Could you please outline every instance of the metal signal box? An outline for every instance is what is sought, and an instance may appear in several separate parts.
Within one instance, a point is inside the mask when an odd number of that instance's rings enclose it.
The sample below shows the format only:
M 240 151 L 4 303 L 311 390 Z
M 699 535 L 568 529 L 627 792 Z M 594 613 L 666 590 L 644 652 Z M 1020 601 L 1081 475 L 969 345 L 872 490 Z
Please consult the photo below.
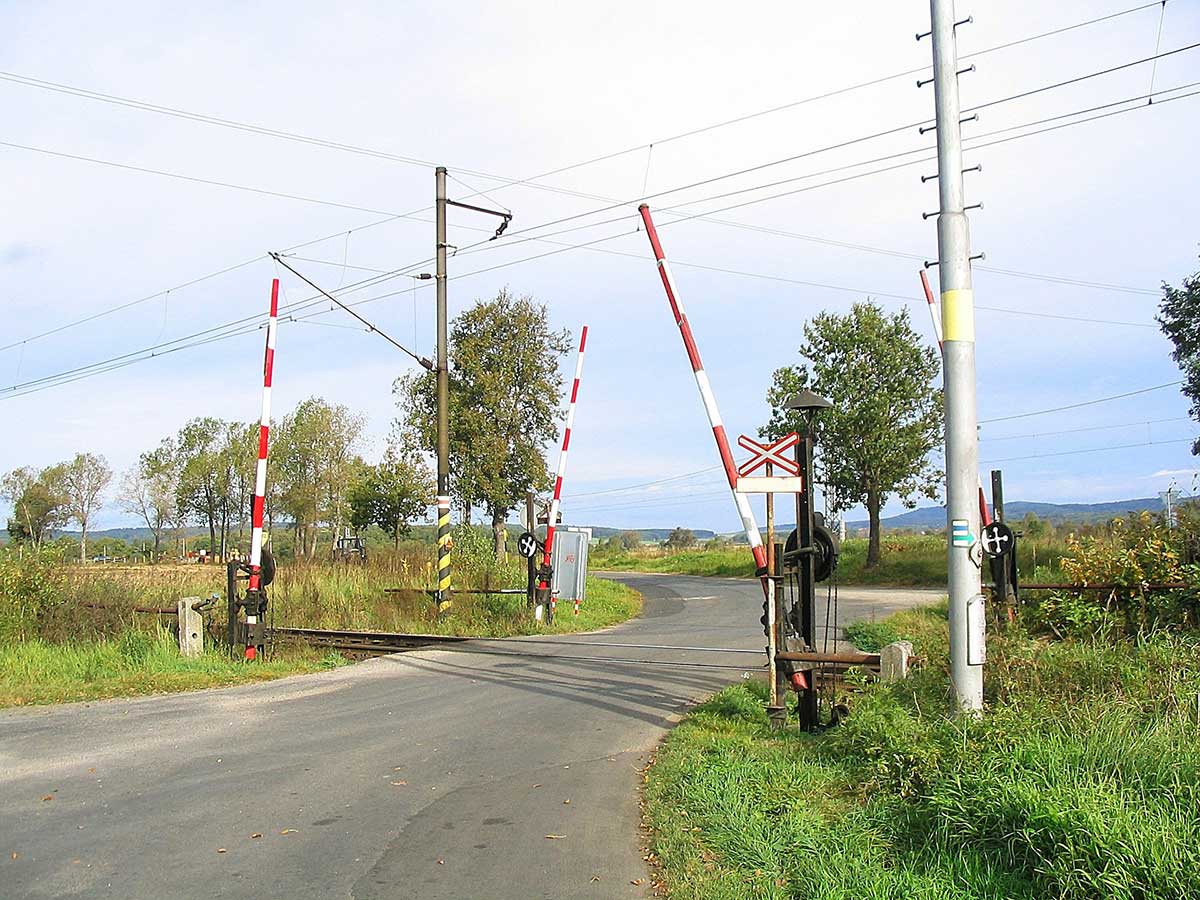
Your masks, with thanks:
M 555 531 L 552 553 L 552 565 L 553 571 L 552 592 L 561 601 L 585 600 L 588 551 L 592 533 L 590 528 L 579 528 L 558 526 Z

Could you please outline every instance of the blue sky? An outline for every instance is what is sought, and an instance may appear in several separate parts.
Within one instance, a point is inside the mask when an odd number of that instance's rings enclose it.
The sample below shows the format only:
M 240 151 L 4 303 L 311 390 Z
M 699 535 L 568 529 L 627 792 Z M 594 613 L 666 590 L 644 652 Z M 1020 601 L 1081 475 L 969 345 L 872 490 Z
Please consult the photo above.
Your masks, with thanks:
M 613 490 L 709 468 L 717 461 L 706 421 L 632 203 L 531 234 L 581 226 L 553 241 L 598 244 L 519 263 L 562 246 L 523 239 L 523 229 L 919 121 L 932 113 L 932 92 L 910 75 L 673 141 L 674 135 L 927 64 L 925 2 L 832 5 L 756 4 L 753 14 L 719 3 L 499 4 L 209 4 L 184 10 L 155 4 L 7 4 L 0 10 L 2 71 L 448 165 L 453 197 L 482 189 L 515 212 L 511 238 L 452 258 L 451 312 L 506 287 L 547 302 L 558 326 L 592 326 L 564 505 L 568 519 L 595 524 L 737 529 L 738 519 L 716 471 L 641 489 Z M 299 251 L 305 273 L 330 288 L 410 265 L 431 255 L 433 174 L 428 167 L 291 142 L 0 81 L 4 142 L 328 201 L 358 210 L 217 187 L 1 146 L 0 187 L 6 202 L 0 258 L 8 325 L 0 354 L 0 470 L 98 451 L 119 469 L 196 414 L 248 420 L 257 417 L 262 335 L 256 331 L 15 398 L 2 389 L 264 312 L 274 266 L 263 254 L 334 234 Z M 1180 377 L 1153 322 L 1156 288 L 1200 269 L 1200 176 L 1194 164 L 1200 96 L 1155 106 L 968 152 L 968 181 L 974 249 L 988 255 L 974 276 L 978 305 L 978 328 L 980 419 L 1000 418 L 1172 382 Z M 764 395 L 774 367 L 795 362 L 805 319 L 873 295 L 892 310 L 908 301 L 917 328 L 932 338 L 912 256 L 934 258 L 936 191 L 926 162 L 712 214 L 758 231 L 695 218 L 670 225 L 669 206 L 689 215 L 860 173 L 873 165 L 716 201 L 709 197 L 933 145 L 914 129 L 650 199 L 730 434 L 753 433 L 767 417 Z M 1009 499 L 1077 502 L 1152 495 L 1174 481 L 1189 488 L 1196 464 L 1185 441 L 1197 433 L 1175 388 L 1072 411 L 983 425 L 981 461 L 1003 465 Z M 279 329 L 276 410 L 316 394 L 369 415 L 368 458 L 380 453 L 393 411 L 390 384 L 411 362 L 334 313 Z M 963 105 L 980 104 L 1155 54 L 1160 21 L 1157 7 L 981 56 L 962 81 Z M 1129 8 L 1134 2 L 1013 2 L 961 4 L 963 55 Z M 1152 68 L 1146 64 L 988 108 L 963 133 L 981 144 L 995 131 L 1148 93 Z M 349 298 L 390 294 L 360 310 L 425 353 L 432 349 L 433 291 L 403 276 Z M 1171 0 L 1162 21 L 1162 51 L 1200 41 L 1200 6 Z M 1200 49 L 1162 59 L 1153 73 L 1155 91 L 1200 80 Z M 258 262 L 35 341 L 30 336 L 257 257 Z M 455 210 L 450 240 L 466 249 L 491 222 Z M 557 192 L 483 177 L 517 180 L 629 148 L 635 150 L 540 180 Z M 1120 290 L 1003 274 L 1000 269 L 1134 289 Z M 290 276 L 284 279 L 289 302 L 311 296 Z M 101 526 L 129 521 L 111 504 Z

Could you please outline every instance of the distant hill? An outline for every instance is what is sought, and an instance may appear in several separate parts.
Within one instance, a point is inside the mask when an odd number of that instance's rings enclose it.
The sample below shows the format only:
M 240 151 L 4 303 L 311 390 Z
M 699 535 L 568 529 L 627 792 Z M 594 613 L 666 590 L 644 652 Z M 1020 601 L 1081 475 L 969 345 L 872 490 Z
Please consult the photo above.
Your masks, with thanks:
M 1031 512 L 1040 518 L 1056 524 L 1069 522 L 1083 524 L 1105 521 L 1114 517 L 1143 512 L 1161 512 L 1163 507 L 1160 499 L 1156 497 L 1087 504 L 1058 504 L 1022 501 L 1013 501 L 1005 504 L 1005 518 L 1010 521 L 1018 520 Z M 946 514 L 944 506 L 918 508 L 902 514 L 882 519 L 880 524 L 887 529 L 914 530 L 940 529 L 946 526 Z M 867 520 L 847 521 L 848 529 L 867 529 Z

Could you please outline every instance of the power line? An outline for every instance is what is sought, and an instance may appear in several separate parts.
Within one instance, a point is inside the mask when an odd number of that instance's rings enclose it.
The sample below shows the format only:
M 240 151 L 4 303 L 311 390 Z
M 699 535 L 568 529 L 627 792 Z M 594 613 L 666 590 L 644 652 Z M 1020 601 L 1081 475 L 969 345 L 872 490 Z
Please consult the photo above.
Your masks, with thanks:
M 0 141 L 0 145 L 15 147 L 67 158 L 91 162 L 102 165 L 180 179 L 188 181 L 219 186 L 261 194 L 306 202 L 336 206 L 369 212 L 381 212 L 361 207 L 356 207 L 346 204 L 272 191 L 190 176 L 179 173 L 173 173 L 141 167 L 133 166 L 86 157 L 15 144 L 5 144 Z M 255 258 L 208 274 L 165 290 L 111 308 L 96 314 L 82 318 L 58 327 L 0 347 L 0 352 L 59 332 L 92 321 L 99 318 L 131 307 L 168 294 L 172 291 L 184 288 L 216 276 L 249 265 L 262 257 Z M 802 235 L 777 229 L 771 229 L 746 223 L 719 220 L 711 218 L 711 213 L 687 216 L 682 220 L 688 220 L 697 218 L 732 227 L 742 228 L 804 240 L 810 240 L 822 243 L 889 255 L 899 256 L 918 259 L 923 258 L 916 254 L 905 254 L 901 252 L 842 242 Z M 1157 292 L 1146 289 L 1131 288 L 1124 286 L 1085 281 L 1078 279 L 1071 279 L 1060 276 L 1015 271 L 981 266 L 982 270 L 1019 277 L 1031 278 L 1059 283 L 1077 284 L 1083 286 L 1131 292 L 1150 294 Z M 406 213 L 385 213 L 385 218 L 377 221 L 319 238 L 288 248 L 283 252 L 308 246 L 351 233 L 357 230 L 362 230 L 402 218 L 408 218 L 424 222 L 425 220 L 416 218 L 425 208 Z M 842 171 L 860 167 L 872 161 L 864 161 L 857 163 L 828 170 L 823 173 L 811 173 L 806 175 L 728 193 L 716 196 L 723 197 L 760 190 L 780 184 L 813 177 L 835 171 Z M 1194 85 L 1184 85 L 1155 92 L 1151 94 L 1116 102 L 1116 104 L 1123 104 L 1183 89 Z M 1033 123 L 1028 123 L 978 136 L 975 139 L 1020 128 L 1029 127 L 1040 122 L 1056 120 L 1065 116 L 1056 116 Z M 903 152 L 879 158 L 875 161 L 897 158 L 921 151 L 917 149 Z M 666 210 L 667 212 L 697 203 L 711 201 L 714 197 L 706 200 L 693 201 Z M 532 226 L 524 231 L 539 229 L 553 223 L 544 223 L 539 226 Z M 1173 99 L 1184 99 L 1196 94 L 1188 94 L 1178 97 L 1171 97 L 1163 103 Z M 490 244 L 482 241 L 466 249 L 471 249 Z M 719 211 L 726 211 L 744 206 L 749 204 L 739 204 Z M 1067 114 L 1067 116 L 1075 116 L 1092 110 L 1086 110 Z M 767 200 L 789 195 L 794 192 L 774 196 L 762 199 Z M 523 241 L 543 239 L 547 236 L 524 238 Z M 595 213 L 586 213 L 569 218 L 573 219 L 587 216 Z M 979 145 L 985 147 L 1004 142 L 999 141 L 988 144 Z M 583 227 L 596 227 L 606 223 L 602 222 Z M 1105 107 L 1094 107 L 1091 109 L 1101 109 L 1115 104 L 1106 104 Z M 1091 121 L 1105 116 L 1098 116 L 1084 121 Z M 1019 135 L 1005 140 L 1012 140 L 1026 135 Z M 623 204 L 615 202 L 614 206 L 608 208 L 615 208 Z M 1115 114 L 1131 110 L 1120 110 L 1110 114 Z M 508 247 L 518 242 L 508 241 Z M 926 160 L 917 160 L 913 163 L 928 161 Z M 485 231 L 488 229 L 470 229 L 474 230 Z M 310 260 L 314 262 L 323 262 L 325 261 Z M 861 173 L 865 175 L 876 173 Z M 815 185 L 819 187 L 826 185 Z
M 271 256 L 277 263 L 287 269 L 311 287 L 327 298 L 363 324 L 369 332 L 377 333 L 387 341 L 427 369 L 432 371 L 435 367 L 432 361 L 419 355 L 400 343 L 342 302 L 287 263 L 281 255 L 273 252 Z
M 434 163 L 427 160 L 373 148 L 303 134 L 117 95 L 12 72 L 0 72 L 0 79 L 11 83 L 124 107 L 294 142 L 433 169 Z M 655 144 L 661 145 L 873 86 L 926 71 L 930 66 L 921 66 L 813 95 L 773 107 L 702 126 L 618 151 L 608 153 L 521 179 L 517 179 L 455 167 L 458 171 L 503 183 L 500 187 L 521 186 L 583 196 L 578 192 L 535 183 L 541 179 L 639 151 Z M 1115 19 L 1157 6 L 1156 1 L 1046 31 L 963 55 L 963 59 L 978 57 Z
M 0 352 L 44 338 L 76 326 L 88 323 L 113 313 L 138 305 L 210 279 L 249 266 L 266 258 L 261 255 L 253 258 L 157 292 L 119 305 L 33 335 L 22 340 L 0 346 Z
M 851 181 L 858 178 L 895 171 L 921 163 L 934 161 L 937 157 L 931 156 L 892 165 L 814 185 L 794 189 L 726 206 L 719 209 L 691 215 L 666 224 L 672 225 L 721 213 L 772 200 L 784 198 L 818 188 Z M 967 149 L 974 151 L 1115 116 L 1151 108 L 1145 105 L 1121 109 L 1053 126 L 971 146 Z M 1199 96 L 1199 91 L 1167 98 L 1153 106 L 1160 107 L 1168 102 Z M 727 196 L 761 190 L 762 186 L 731 192 Z M 910 151 L 893 155 L 893 158 L 908 155 Z M 689 205 L 702 201 L 692 201 Z
M 659 485 L 708 473 L 722 468 L 721 463 L 692 472 L 647 482 L 596 491 L 576 493 L 570 495 L 573 500 L 582 497 L 624 492 Z
M 992 442 L 996 442 L 1020 439 L 1032 439 L 1088 432 L 1147 426 L 1157 424 L 1190 421 L 1189 417 L 1173 417 L 1125 423 L 1091 426 L 1080 428 L 1020 435 L 1010 435 L 991 437 L 982 437 L 981 440 Z
M 61 332 L 166 295 L 223 274 L 239 269 L 269 258 L 264 254 L 254 258 L 204 275 L 146 296 L 111 307 L 94 314 L 75 320 L 15 342 L 0 347 L 0 352 Z M 293 251 L 389 223 L 401 218 L 411 218 L 422 211 L 415 210 L 404 214 L 392 214 L 368 223 L 289 246 L 281 252 L 293 258 L 314 262 L 325 262 L 290 255 Z M 394 274 L 394 270 L 363 269 L 385 275 Z M 465 225 L 458 225 L 463 229 L 483 231 L 489 230 Z M 409 267 L 414 268 L 432 260 L 428 258 Z M 350 285 L 338 290 L 349 290 L 355 286 Z M 363 268 L 351 265 L 345 267 L 356 269 Z
M 0 141 L 0 147 L 26 151 L 128 171 L 176 179 L 207 186 L 213 186 L 278 198 L 379 215 L 387 215 L 393 218 L 416 218 L 408 214 L 398 214 L 362 206 L 255 187 L 124 163 L 12 142 Z M 415 219 L 422 222 L 427 220 Z
M 925 65 L 810 96 L 756 112 L 739 116 L 617 151 L 597 156 L 581 162 L 561 167 L 521 181 L 512 182 L 512 185 L 525 185 L 536 180 L 640 151 L 654 145 L 661 145 L 760 117 L 791 109 L 814 102 L 835 97 L 858 90 L 928 71 L 932 67 Z M 1158 6 L 1161 0 L 1151 2 L 1106 15 L 1036 34 L 970 53 L 960 55 L 960 59 L 975 58 L 1103 22 Z
M 456 279 L 481 274 L 514 265 L 543 258 L 570 250 L 577 249 L 585 249 L 604 242 L 612 240 L 631 234 L 635 233 L 635 231 L 624 231 L 619 233 L 605 236 L 585 243 L 573 245 L 565 245 L 557 249 L 496 265 L 479 269 L 453 277 Z M 918 160 L 887 168 L 874 170 L 845 178 L 839 179 L 821 184 L 807 186 L 803 188 L 774 195 L 763 198 L 758 198 L 731 206 L 716 212 L 726 211 L 733 208 L 737 208 L 768 200 L 817 188 L 845 182 L 854 178 L 867 176 L 908 166 L 925 160 Z M 52 385 L 41 383 L 52 381 L 58 377 L 71 375 L 81 370 L 77 369 L 50 376 L 31 382 L 12 386 L 6 389 L 0 390 L 0 400 L 9 397 L 20 396 Z M 390 273 L 365 280 L 355 285 L 348 286 L 344 292 L 352 290 L 360 290 L 367 286 L 383 282 L 400 274 L 404 274 L 414 268 L 429 261 L 425 260 L 403 269 L 396 270 Z M 1093 121 L 1098 118 L 1104 118 L 1108 116 L 1133 111 L 1133 109 L 1143 109 L 1149 107 L 1138 107 L 1130 109 L 1118 110 L 1107 114 L 1077 121 L 1064 123 L 1051 129 L 1046 129 L 1043 131 L 1055 130 L 1077 124 Z M 407 289 L 404 290 L 391 292 L 361 301 L 359 303 L 373 302 L 379 299 L 383 299 L 387 297 L 394 296 L 399 293 L 406 293 Z M 1021 139 L 1030 135 L 1024 134 L 1020 134 L 992 142 L 988 146 L 996 144 L 1004 143 L 1009 141 Z M 683 221 L 687 221 L 698 216 L 688 216 L 669 223 L 663 225 L 678 224 Z M 218 326 L 198 334 L 206 334 L 210 332 L 216 331 L 223 327 L 230 327 L 238 323 L 231 323 L 227 326 Z M 144 359 L 153 358 L 156 354 L 150 351 L 156 349 L 152 347 L 140 352 L 150 354 Z M 1183 99 L 1190 96 L 1194 96 L 1197 94 L 1189 94 L 1178 97 L 1173 97 L 1168 99 Z M 203 343 L 209 343 L 213 340 L 221 340 L 220 336 L 215 338 L 205 339 Z M 94 364 L 94 366 L 102 366 L 112 360 Z M 539 239 L 544 240 L 550 235 L 544 235 Z M 233 337 L 238 335 L 230 333 L 227 337 Z M 180 338 L 179 341 L 187 340 L 187 338 Z M 481 241 L 480 244 L 486 244 L 486 241 Z M 131 356 L 135 354 L 125 354 L 125 356 Z M 125 357 L 118 357 L 115 359 L 122 359 Z M 1044 132 L 1032 132 L 1035 134 Z M 991 421 L 1002 421 L 1000 420 L 988 420 Z M 14 393 L 17 391 L 21 391 L 21 393 Z M 191 337 L 195 337 L 198 335 L 192 335 Z M 339 234 L 346 233 L 341 231 Z M 470 245 L 474 247 L 479 245 Z
M 1081 408 L 1139 395 L 1183 384 L 1182 379 L 1172 382 L 1105 397 L 1057 407 L 983 420 L 979 421 L 980 425 L 1031 417 Z
M 0 389 L 0 399 L 7 399 L 99 374 L 180 350 L 203 345 L 253 332 L 263 326 L 262 317 L 256 314 L 232 321 L 134 351 Z M 427 262 L 425 259 L 402 269 L 347 285 L 339 293 L 348 294 L 383 283 Z M 313 306 L 321 301 L 320 294 L 283 306 L 282 313 L 293 313 Z
M 989 464 L 1045 458 L 1087 454 L 1159 445 L 1168 445 L 1184 443 L 1192 444 L 1193 438 L 1161 441 L 1148 441 L 1139 443 L 1090 448 L 1078 450 L 1047 453 L 987 460 L 981 460 L 981 464 L 985 463 Z
M 773 160 L 622 201 L 616 201 L 604 207 L 556 219 L 510 233 L 514 236 L 635 204 L 704 186 L 799 160 L 899 133 L 925 124 L 932 120 L 924 119 Z M 963 110 L 967 112 L 990 108 L 1005 103 L 1115 72 L 1200 47 L 1200 41 L 1150 57 L 1146 57 L 1065 80 L 998 98 Z

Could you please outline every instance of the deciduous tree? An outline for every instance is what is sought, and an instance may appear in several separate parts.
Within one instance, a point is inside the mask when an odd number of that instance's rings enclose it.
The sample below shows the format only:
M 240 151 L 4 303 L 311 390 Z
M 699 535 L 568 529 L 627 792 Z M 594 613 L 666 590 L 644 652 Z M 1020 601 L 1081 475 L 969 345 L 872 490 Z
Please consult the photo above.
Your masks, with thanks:
M 1164 283 L 1164 298 L 1159 308 L 1157 319 L 1165 335 L 1171 340 L 1174 347 L 1172 357 L 1179 366 L 1184 376 L 1183 392 L 1191 401 L 1190 415 L 1200 422 L 1200 272 L 1184 279 L 1181 287 L 1176 288 Z M 1200 437 L 1192 445 L 1192 455 L 1200 455 Z
M 296 554 L 315 556 L 320 525 L 325 521 L 335 532 L 348 518 L 346 492 L 359 462 L 353 453 L 366 421 L 346 406 L 331 404 L 318 397 L 304 401 L 282 421 L 273 455 L 271 470 L 279 483 L 279 501 L 283 510 L 291 516 L 296 530 Z
M 544 489 L 550 484 L 544 449 L 556 436 L 563 379 L 558 367 L 560 358 L 570 350 L 569 333 L 551 329 L 546 308 L 527 296 L 519 298 L 503 290 L 493 300 L 478 302 L 453 320 L 450 337 L 450 453 L 451 489 L 461 507 L 482 506 L 491 520 L 496 556 L 504 555 L 505 519 L 529 491 Z M 400 378 L 394 388 L 404 417 L 398 424 L 413 444 L 432 454 L 436 446 L 436 375 L 422 372 Z
M 184 519 L 208 526 L 210 559 L 218 549 L 217 528 L 225 501 L 223 491 L 226 486 L 223 478 L 224 468 L 221 456 L 222 438 L 225 427 L 223 421 L 210 417 L 192 419 L 182 428 L 175 440 L 178 477 L 177 492 L 177 505 Z
M 39 470 L 29 467 L 21 467 L 6 474 L 0 484 L 0 495 L 12 506 L 12 514 L 8 520 L 7 527 L 10 539 L 18 543 L 28 543 L 39 549 L 53 528 L 60 527 L 69 520 L 62 483 L 62 466 L 58 465 Z
M 95 514 L 103 505 L 102 494 L 111 481 L 112 471 L 104 457 L 87 453 L 78 453 L 72 461 L 62 466 L 62 487 L 66 502 L 66 510 L 70 518 L 80 525 L 80 562 L 87 562 L 87 540 L 89 528 Z
M 117 499 L 122 509 L 142 519 L 153 536 L 153 558 L 157 561 L 163 532 L 177 519 L 177 504 L 178 472 L 174 442 L 168 437 L 156 448 L 141 454 L 137 462 L 123 475 Z
M 815 417 L 817 480 L 829 485 L 835 513 L 861 503 L 867 508 L 870 527 L 867 567 L 877 566 L 880 556 L 880 509 L 893 494 L 911 509 L 917 496 L 937 497 L 943 475 L 930 457 L 943 440 L 943 412 L 941 390 L 934 384 L 940 369 L 937 353 L 923 342 L 910 323 L 907 310 L 889 316 L 877 305 L 869 301 L 855 304 L 847 315 L 820 313 L 804 326 L 805 343 L 798 350 L 806 362 L 777 369 L 766 397 L 774 412 L 760 435 L 774 439 L 806 427 L 799 413 L 781 408 L 788 398 L 807 387 L 834 403 Z
M 416 454 L 393 444 L 387 450 L 379 463 L 372 466 L 364 466 L 359 478 L 351 485 L 349 492 L 350 523 L 357 530 L 364 530 L 372 524 L 377 525 L 393 538 L 394 546 L 398 547 L 400 538 L 408 531 L 412 521 L 424 515 L 432 500 L 435 488 L 428 468 Z
M 665 546 L 670 550 L 678 550 L 687 549 L 695 546 L 697 542 L 693 531 L 682 527 L 675 527 L 666 539 Z

